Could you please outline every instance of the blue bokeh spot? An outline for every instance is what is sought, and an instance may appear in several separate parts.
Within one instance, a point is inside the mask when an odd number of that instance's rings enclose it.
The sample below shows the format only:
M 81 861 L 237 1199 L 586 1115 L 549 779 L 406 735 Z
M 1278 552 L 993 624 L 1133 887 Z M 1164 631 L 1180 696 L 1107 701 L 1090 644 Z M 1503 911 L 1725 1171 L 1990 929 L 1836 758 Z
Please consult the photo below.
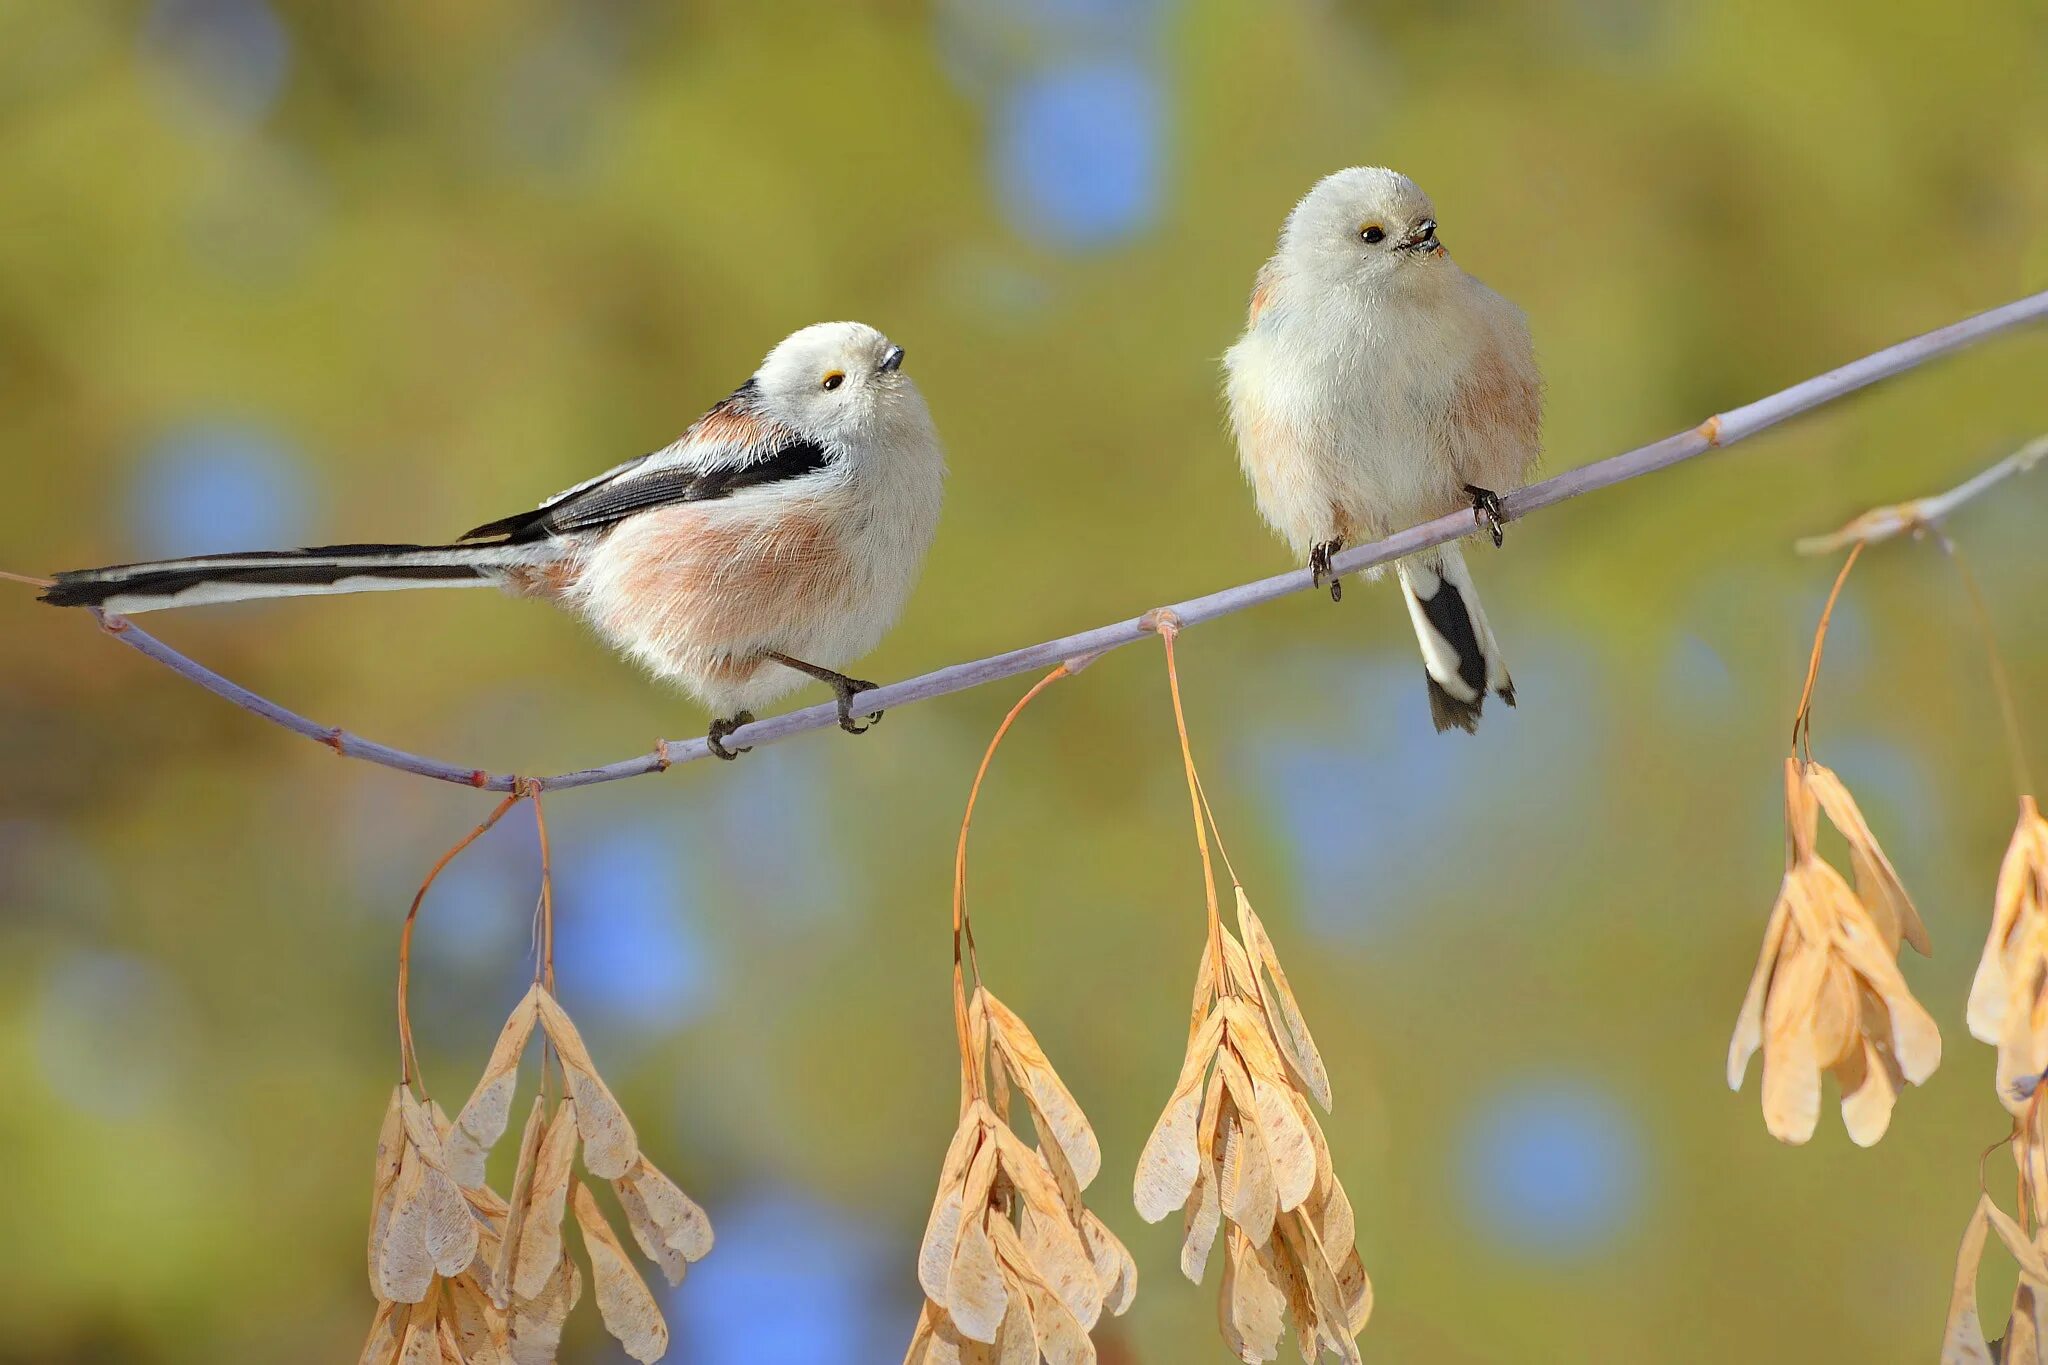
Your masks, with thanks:
M 1523 1081 L 1494 1094 L 1467 1126 L 1461 1144 L 1459 1185 L 1467 1199 L 1467 1217 L 1485 1233 L 1516 1253 L 1558 1256 L 1594 1251 L 1613 1240 L 1635 1214 L 1641 1201 L 1643 1152 L 1636 1119 L 1604 1089 L 1590 1081 L 1572 1076 Z
M 1149 227 L 1156 214 L 1160 195 L 1162 123 L 1161 96 L 1156 75 L 1140 62 L 1118 59 L 1057 65 L 1024 77 L 1010 91 L 1002 111 L 993 158 L 1000 192 L 1016 224 L 1031 237 L 1055 248 L 1082 249 L 1108 245 Z
M 142 54 L 168 68 L 188 91 L 232 125 L 255 125 L 269 113 L 284 89 L 291 62 L 290 34 L 279 16 L 265 0 L 154 0 L 142 27 Z
M 303 541 L 309 489 L 297 456 L 271 435 L 250 427 L 230 422 L 200 422 L 173 428 L 150 443 L 144 450 L 129 490 L 128 515 L 133 541 L 145 557 L 162 557 L 250 549 L 290 547 Z
M 716 1252 L 691 1270 L 688 1281 L 673 1293 L 670 1311 L 678 1329 L 680 1360 L 747 1361 L 755 1365 L 864 1365 L 900 1357 L 905 1316 L 915 1310 L 889 1291 L 901 1281 L 897 1252 L 880 1234 L 838 1210 L 786 1190 L 768 1190 L 727 1205 L 716 1226 Z
M 604 831 L 582 833 L 560 848 L 557 925 L 557 961 L 564 988 L 577 1010 L 639 1031 L 665 1032 L 687 1023 L 711 1002 L 714 980 L 704 943 L 696 928 L 692 899 L 682 876 L 672 823 L 643 817 Z

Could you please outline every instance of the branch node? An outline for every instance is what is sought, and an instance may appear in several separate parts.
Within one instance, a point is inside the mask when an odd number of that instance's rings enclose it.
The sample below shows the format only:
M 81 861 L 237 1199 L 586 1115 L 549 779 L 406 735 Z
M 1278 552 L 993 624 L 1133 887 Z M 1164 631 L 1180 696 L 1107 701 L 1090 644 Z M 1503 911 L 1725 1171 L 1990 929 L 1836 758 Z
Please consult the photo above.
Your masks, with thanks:
M 332 727 L 320 738 L 320 742 L 331 748 L 339 756 L 347 756 L 345 745 L 347 735 L 344 729 L 340 727 Z
M 1176 611 L 1169 607 L 1159 607 L 1149 611 L 1139 618 L 1138 625 L 1141 630 L 1157 634 L 1170 639 L 1176 637 L 1185 626 Z
M 670 769 L 671 761 L 668 742 L 665 738 L 657 739 L 655 747 L 656 770 L 664 773 Z
M 1077 674 L 1101 657 L 1102 651 L 1094 651 L 1073 656 L 1063 661 L 1061 667 L 1068 676 Z
M 489 785 L 490 776 L 485 770 L 475 769 L 470 772 L 468 782 L 473 788 L 482 789 Z
M 1697 432 L 1706 440 L 1709 446 L 1718 448 L 1721 444 L 1722 426 L 1722 417 L 1717 414 L 1710 417 L 1696 428 Z

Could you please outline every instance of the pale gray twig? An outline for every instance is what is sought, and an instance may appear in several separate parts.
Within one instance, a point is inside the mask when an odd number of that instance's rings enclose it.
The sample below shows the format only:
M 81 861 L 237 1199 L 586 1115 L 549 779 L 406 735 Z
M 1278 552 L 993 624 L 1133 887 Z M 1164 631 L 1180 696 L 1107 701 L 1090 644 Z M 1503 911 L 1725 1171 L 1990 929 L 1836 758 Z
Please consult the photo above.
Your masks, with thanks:
M 2013 475 L 2024 473 L 2048 456 L 2048 435 L 2044 435 L 1947 492 L 1903 503 L 1872 508 L 1833 533 L 1803 538 L 1795 542 L 1795 550 L 1802 555 L 1819 555 L 1834 552 L 1856 542 L 1875 543 L 1909 532 L 1916 532 L 1937 526 L 1952 510 Z

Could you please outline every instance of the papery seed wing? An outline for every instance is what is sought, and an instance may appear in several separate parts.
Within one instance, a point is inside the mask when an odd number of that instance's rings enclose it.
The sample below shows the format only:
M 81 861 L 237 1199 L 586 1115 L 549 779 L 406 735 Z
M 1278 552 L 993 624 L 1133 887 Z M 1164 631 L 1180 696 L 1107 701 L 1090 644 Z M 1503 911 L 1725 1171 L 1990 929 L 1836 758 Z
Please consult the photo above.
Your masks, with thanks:
M 1255 965 L 1263 968 L 1270 979 L 1268 987 L 1260 992 L 1262 1005 L 1279 1048 L 1304 1088 L 1327 1113 L 1332 1109 L 1332 1094 L 1327 1072 L 1270 939 L 1240 885 L 1237 889 L 1238 924 Z
M 562 1100 L 546 1129 L 534 1165 L 525 1210 L 520 1222 L 514 1265 L 509 1281 L 512 1294 L 521 1299 L 534 1299 L 544 1294 L 562 1258 L 561 1230 L 577 1139 L 579 1113 L 572 1101 Z
M 519 1144 L 513 1185 L 507 1202 L 507 1214 L 488 1282 L 488 1291 L 496 1308 L 502 1311 L 510 1306 L 516 1257 L 531 1196 L 531 1189 L 547 1125 L 542 1097 L 534 1098 Z
M 1845 915 L 1837 928 L 1836 947 L 1883 1001 L 1891 1016 L 1891 1045 L 1905 1079 L 1918 1086 L 1939 1066 L 1942 1042 L 1934 1020 L 1913 996 L 1892 955 L 1874 939 L 1868 920 Z
M 1789 918 L 1789 909 L 1782 891 L 1769 916 L 1762 948 L 1738 1016 L 1736 1027 L 1730 1042 L 1727 1065 L 1727 1079 L 1730 1090 L 1741 1090 L 1749 1060 L 1761 1044 L 1764 1008 L 1768 987 L 1776 966 Z
M 1243 1362 L 1259 1362 L 1276 1360 L 1286 1324 L 1287 1301 L 1283 1289 L 1275 1283 L 1252 1243 L 1239 1228 L 1232 1226 L 1225 1231 L 1225 1267 L 1219 1299 L 1219 1319 L 1225 1341 Z
M 1060 1146 L 1080 1188 L 1085 1189 L 1100 1169 L 1100 1153 L 1096 1138 L 1084 1114 L 1021 1018 L 994 996 L 984 991 L 994 1041 L 1018 1086 L 1025 1091 L 1042 1138 Z
M 429 1213 L 425 1189 L 426 1169 L 417 1149 L 408 1142 L 403 1145 L 399 1175 L 394 1185 L 391 1213 L 384 1225 L 372 1276 L 373 1290 L 379 1298 L 405 1304 L 419 1303 L 430 1292 L 435 1267 L 427 1246 L 426 1233 Z
M 1185 1207 L 1180 1266 L 1185 1276 L 1193 1283 L 1201 1283 L 1221 1218 L 1220 1180 L 1215 1150 L 1224 1085 L 1218 1076 L 1209 1083 L 1199 1130 L 1199 1165 L 1197 1182 Z
M 2035 819 L 2031 799 L 2023 801 L 2021 819 L 2002 862 L 1996 886 L 1992 921 L 1969 998 L 1967 1020 L 1970 1033 L 1980 1041 L 1996 1045 L 2000 1039 L 2008 991 L 2004 963 L 2034 875 Z
M 1257 973 L 1243 945 L 1226 927 L 1218 930 L 1222 946 L 1225 969 L 1225 979 L 1229 990 L 1256 1001 L 1260 998 L 1261 992 Z
M 401 1087 L 399 1097 L 402 1124 L 406 1141 L 416 1148 L 427 1166 L 438 1170 L 445 1169 L 443 1146 L 439 1128 L 429 1107 L 416 1098 L 409 1088 Z
M 1256 1117 L 1251 1082 L 1233 1053 L 1227 1048 L 1219 1051 L 1218 1070 L 1226 1085 L 1230 1107 L 1223 1120 L 1226 1127 L 1236 1132 L 1231 1148 L 1236 1159 L 1226 1165 L 1221 1193 L 1224 1213 L 1259 1246 L 1268 1241 L 1278 1208 L 1271 1153 Z
M 565 1323 L 581 1294 L 581 1276 L 570 1257 L 560 1256 L 555 1271 L 547 1280 L 539 1296 L 515 1301 L 511 1313 L 508 1335 L 513 1365 L 554 1365 Z
M 457 1351 L 455 1359 L 463 1365 L 502 1365 L 509 1360 L 509 1325 L 490 1303 L 482 1287 L 472 1276 L 466 1274 L 445 1285 L 444 1324 L 452 1324 Z
M 1940 1365 L 1995 1365 L 1981 1324 L 1977 1302 L 1977 1276 L 1990 1224 L 1983 1207 L 1990 1202 L 1988 1196 L 1982 1196 L 1967 1225 L 1958 1254 L 1949 1309 L 1945 1327 Z
M 1096 1365 L 1097 1355 L 1089 1334 L 1058 1296 L 1049 1289 L 1031 1283 L 1026 1289 L 1037 1348 L 1046 1365 Z
M 427 1214 L 425 1229 L 426 1246 L 436 1271 L 445 1278 L 458 1275 L 470 1267 L 476 1256 L 480 1241 L 478 1225 L 453 1178 L 446 1171 L 428 1168 L 424 1173 Z
M 380 1300 L 364 1346 L 360 1354 L 358 1365 L 395 1365 L 402 1347 L 405 1327 L 410 1313 L 409 1306 L 395 1304 L 387 1300 Z
M 1251 1077 L 1250 1083 L 1261 1132 L 1273 1164 L 1277 1208 L 1284 1211 L 1296 1208 L 1307 1198 L 1314 1185 L 1316 1172 L 1315 1152 L 1306 1127 L 1290 1101 L 1293 1092 L 1260 1077 Z
M 435 1272 L 450 1278 L 466 1269 L 475 1256 L 478 1243 L 478 1228 L 460 1191 L 446 1169 L 440 1133 L 432 1110 L 418 1101 L 408 1089 L 402 1089 L 399 1099 L 407 1149 L 417 1158 L 418 1189 L 406 1206 L 408 1217 L 417 1217 L 425 1250 Z
M 1874 1145 L 1886 1133 L 1902 1080 L 1895 1058 L 1871 1040 L 1886 1037 L 1887 1015 L 1880 1002 L 1866 992 L 1859 992 L 1865 1021 L 1864 1031 L 1856 1041 L 1856 1051 L 1833 1069 L 1840 1090 L 1843 1121 L 1852 1141 L 1865 1148 Z
M 404 1144 L 404 1135 L 400 1094 L 404 1087 L 393 1088 L 379 1131 L 373 1167 L 372 1210 L 372 1230 L 370 1238 L 373 1290 L 375 1286 L 375 1263 L 382 1224 L 388 1217 L 392 1193 L 398 1179 Z
M 420 1303 L 412 1305 L 408 1312 L 403 1338 L 398 1357 L 399 1365 L 442 1365 L 442 1355 L 437 1327 L 438 1317 L 434 1300 L 431 1296 Z
M 1825 765 L 1808 764 L 1808 779 L 1827 816 L 1849 843 L 1863 901 L 1876 914 L 1882 914 L 1892 935 L 1887 946 L 1894 948 L 1900 935 L 1925 957 L 1932 952 L 1928 937 L 1914 904 L 1845 785 Z
M 481 1078 L 455 1120 L 446 1145 L 450 1173 L 464 1188 L 483 1185 L 485 1157 L 508 1126 L 519 1066 L 537 1020 L 539 985 L 535 985 L 512 1011 L 498 1037 Z
M 1278 1226 L 1288 1252 L 1302 1276 L 1325 1342 L 1349 1365 L 1359 1365 L 1358 1351 L 1351 1334 L 1341 1329 L 1349 1324 L 1350 1304 L 1312 1224 L 1297 1213 L 1280 1218 Z
M 1008 1308 L 1008 1295 L 990 1236 L 991 1222 L 1008 1229 L 1008 1223 L 990 1215 L 985 1202 L 963 1213 L 954 1257 L 950 1267 L 944 1303 L 960 1335 L 979 1342 L 993 1343 Z
M 713 1228 L 703 1209 L 642 1155 L 626 1175 L 613 1182 L 637 1244 L 648 1258 L 657 1263 L 672 1286 L 681 1283 L 687 1264 L 703 1258 L 713 1247 Z
M 571 1204 L 591 1266 L 595 1298 L 604 1326 L 633 1360 L 655 1362 L 665 1353 L 670 1335 L 657 1303 L 636 1270 L 586 1185 L 574 1181 Z
M 1353 1250 L 1355 1239 L 1355 1219 L 1352 1206 L 1342 1185 L 1336 1178 L 1325 1139 L 1304 1097 L 1294 1096 L 1298 1114 L 1310 1136 L 1314 1149 L 1316 1168 L 1314 1188 L 1302 1207 L 1314 1223 L 1318 1237 L 1330 1258 L 1339 1262 Z
M 1810 1032 L 1796 1023 L 1772 1031 L 1764 1043 L 1762 1106 L 1768 1131 L 1782 1142 L 1798 1146 L 1810 1139 L 1817 1123 L 1820 1097 L 1819 1069 Z
M 1280 1288 L 1288 1307 L 1288 1316 L 1295 1329 L 1298 1350 L 1305 1365 L 1313 1365 L 1320 1353 L 1318 1347 L 1324 1335 L 1304 1275 L 1278 1230 L 1287 1220 L 1284 1216 L 1276 1225 L 1276 1236 L 1270 1244 L 1256 1250 L 1268 1277 Z
M 1126 1247 L 1093 1211 L 1083 1210 L 1078 1227 L 1082 1242 L 1091 1259 L 1097 1279 L 1102 1288 L 1103 1305 L 1112 1315 L 1121 1316 L 1134 1300 L 1137 1286 L 1137 1270 L 1134 1259 Z
M 1037 1365 L 1040 1355 L 1030 1309 L 1028 1291 L 1021 1281 L 1010 1280 L 1006 1282 L 1009 1304 L 992 1349 L 988 1354 L 989 1365 Z
M 1134 1180 L 1134 1203 L 1144 1220 L 1155 1223 L 1185 1204 L 1197 1177 L 1199 1162 L 1195 1147 L 1195 1127 L 1201 1101 L 1201 1083 L 1221 1037 L 1223 1018 L 1221 1011 L 1213 1012 L 1191 1040 L 1175 1088 L 1141 1152 Z
M 918 1279 L 929 1300 L 943 1304 L 947 1297 L 947 1283 L 964 1208 L 963 1188 L 968 1168 L 980 1150 L 983 1126 L 978 1116 L 970 1111 L 961 1121 L 944 1158 L 938 1188 L 921 1245 L 918 1261 Z
M 1373 1307 L 1373 1292 L 1371 1283 L 1357 1251 L 1353 1247 L 1345 1256 L 1337 1269 L 1337 1282 L 1346 1307 L 1344 1325 L 1354 1339 L 1365 1327 Z
M 573 1022 L 552 995 L 543 990 L 535 996 L 540 1023 L 559 1053 L 577 1111 L 577 1125 L 583 1148 L 584 1164 L 591 1174 L 603 1179 L 614 1179 L 628 1171 L 639 1154 L 637 1139 L 630 1121 L 600 1076 Z
M 1072 1311 L 1085 1329 L 1091 1329 L 1100 1316 L 1107 1290 L 1113 1285 L 1099 1276 L 1092 1253 L 1076 1229 L 1063 1218 L 1048 1218 L 1026 1201 L 1018 1210 L 1018 1234 L 1031 1266 Z

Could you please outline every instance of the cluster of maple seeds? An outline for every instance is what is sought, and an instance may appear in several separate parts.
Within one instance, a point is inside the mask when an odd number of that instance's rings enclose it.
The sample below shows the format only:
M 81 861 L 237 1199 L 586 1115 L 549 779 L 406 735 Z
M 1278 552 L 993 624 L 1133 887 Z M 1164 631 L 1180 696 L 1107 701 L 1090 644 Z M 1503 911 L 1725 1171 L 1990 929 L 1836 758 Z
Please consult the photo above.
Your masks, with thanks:
M 361 1359 L 363 1365 L 547 1365 L 555 1360 L 566 1318 L 582 1295 L 583 1276 L 562 1245 L 565 1212 L 572 1212 L 582 1236 L 602 1321 L 633 1359 L 651 1363 L 665 1353 L 669 1337 L 658 1306 L 585 1183 L 572 1173 L 579 1146 L 587 1176 L 611 1183 L 637 1245 L 673 1285 L 712 1247 L 712 1229 L 703 1211 L 641 1154 L 632 1125 L 597 1071 L 572 1021 L 547 989 L 536 983 L 509 1016 L 474 1092 L 453 1120 L 402 1082 L 393 1093 L 378 1142 L 369 1243 L 369 1277 L 379 1305 Z M 509 1200 L 485 1183 L 485 1158 L 509 1125 L 521 1061 L 538 1024 L 559 1063 L 563 1092 L 548 1115 L 545 1094 L 536 1095 L 521 1138 Z
M 906 1365 L 1031 1365 L 1041 1359 L 1053 1365 L 1093 1365 L 1097 1355 L 1089 1334 L 1104 1310 L 1121 1315 L 1136 1295 L 1137 1270 L 1130 1253 L 1081 1199 L 1100 1167 L 1100 1147 L 1084 1114 L 1021 1019 L 979 983 L 963 1007 L 961 1120 L 948 1149 L 917 1261 L 918 1279 L 927 1297 L 906 1356 Z M 1022 1096 L 1039 1141 L 1028 1148 L 1011 1128 L 1012 1093 Z
M 1867 1147 L 1884 1136 L 1903 1081 L 1919 1085 L 1937 1068 L 1942 1044 L 1935 1021 L 1913 996 L 1896 962 L 1903 940 L 1925 955 L 1930 947 L 1920 916 L 1849 792 L 1831 770 L 1797 755 L 1786 759 L 1787 867 L 1728 1052 L 1728 1084 L 1739 1091 L 1751 1056 L 1763 1049 L 1762 1106 L 1767 1129 L 1782 1142 L 1802 1144 L 1812 1136 L 1818 1119 L 1823 1069 L 1837 1077 L 1845 1127 L 1854 1142 Z M 1855 888 L 1817 852 L 1818 821 L 1822 810 L 1848 843 L 1855 877 Z
M 1266 933 L 1241 885 L 1235 887 L 1238 937 L 1213 919 L 1196 981 L 1190 1038 L 1179 1079 L 1140 1157 L 1134 1188 L 1136 1208 L 1148 1222 L 1157 1222 L 1178 1207 L 1184 1211 L 1181 1270 L 1199 1285 L 1220 1229 L 1224 1237 L 1225 1266 L 1218 1315 L 1228 1345 L 1244 1361 L 1273 1360 L 1290 1319 L 1303 1360 L 1314 1361 L 1325 1349 L 1354 1364 L 1360 1359 L 1355 1342 L 1371 1311 L 1373 1291 L 1355 1246 L 1355 1219 L 1308 1098 L 1330 1110 L 1328 1076 Z

